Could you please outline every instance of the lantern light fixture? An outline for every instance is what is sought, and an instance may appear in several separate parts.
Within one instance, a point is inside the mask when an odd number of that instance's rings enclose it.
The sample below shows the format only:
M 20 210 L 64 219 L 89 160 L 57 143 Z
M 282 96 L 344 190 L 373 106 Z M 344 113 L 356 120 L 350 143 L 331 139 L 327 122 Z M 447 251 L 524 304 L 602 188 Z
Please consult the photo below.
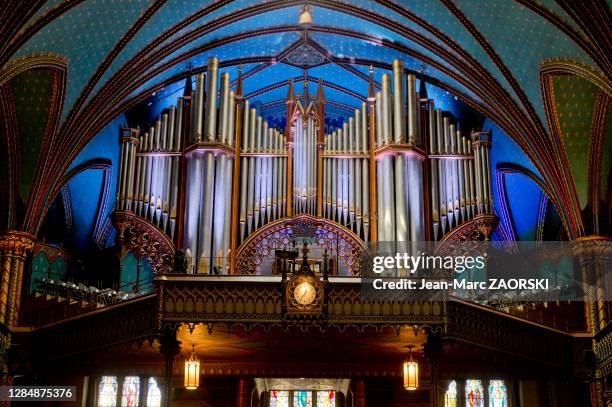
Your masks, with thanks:
M 310 27 L 313 23 L 313 19 L 312 12 L 310 5 L 306 4 L 305 5 L 301 7 L 300 11 L 299 20 L 299 25 L 305 28 L 306 28 Z
M 186 389 L 190 390 L 194 390 L 199 387 L 200 373 L 200 362 L 195 352 L 195 345 L 192 345 L 192 351 L 190 357 L 185 362 L 185 368 L 184 385 Z
M 409 391 L 417 390 L 419 377 L 418 370 L 418 363 L 413 359 L 412 352 L 413 345 L 409 345 L 409 358 L 403 362 L 403 374 L 404 388 Z

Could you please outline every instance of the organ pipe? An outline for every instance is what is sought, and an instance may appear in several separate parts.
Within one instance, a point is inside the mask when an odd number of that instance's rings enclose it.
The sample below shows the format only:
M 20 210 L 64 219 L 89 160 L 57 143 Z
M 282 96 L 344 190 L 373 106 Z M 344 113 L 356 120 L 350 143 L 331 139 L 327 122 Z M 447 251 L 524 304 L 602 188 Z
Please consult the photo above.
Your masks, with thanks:
M 474 131 L 466 138 L 459 122 L 435 106 L 435 101 L 427 98 L 423 83 L 418 95 L 415 75 L 406 71 L 402 61 L 394 61 L 391 75 L 383 74 L 379 93 L 371 75 L 368 98 L 337 128 L 326 128 L 323 122 L 325 111 L 321 84 L 317 100 L 305 107 L 295 100 L 292 83 L 287 98 L 288 125 L 284 131 L 272 127 L 247 100 L 242 100 L 241 76 L 239 82 L 240 91 L 232 92 L 229 73 L 218 74 L 218 59 L 210 58 L 206 72 L 195 76 L 195 90 L 164 111 L 142 132 L 136 129 L 121 129 L 116 210 L 130 212 L 154 224 L 185 250 L 191 273 L 228 273 L 236 252 L 244 240 L 267 224 L 289 216 L 309 215 L 322 217 L 345 226 L 362 239 L 395 242 L 424 240 L 426 234 L 438 241 L 453 229 L 481 214 L 491 213 L 493 205 L 490 165 L 491 134 Z

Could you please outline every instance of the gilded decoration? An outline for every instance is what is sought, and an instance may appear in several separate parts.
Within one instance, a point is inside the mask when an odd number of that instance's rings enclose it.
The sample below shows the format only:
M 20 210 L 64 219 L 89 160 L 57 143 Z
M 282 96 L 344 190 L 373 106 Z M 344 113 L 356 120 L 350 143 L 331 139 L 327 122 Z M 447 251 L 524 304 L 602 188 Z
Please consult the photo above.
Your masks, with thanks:
M 112 214 L 114 224 L 118 232 L 117 239 L 120 244 L 133 251 L 139 257 L 146 257 L 149 261 L 155 273 L 160 273 L 169 271 L 173 265 L 174 251 L 174 245 L 167 236 L 153 224 L 128 212 L 119 212 L 117 211 Z
M 283 219 L 269 224 L 250 236 L 240 247 L 237 254 L 237 268 L 240 274 L 257 274 L 258 268 L 264 259 L 272 255 L 274 250 L 291 248 L 295 239 L 299 237 L 295 232 L 306 227 L 311 227 L 315 229 L 313 236 L 316 243 L 330 253 L 338 253 L 339 257 L 343 260 L 352 275 L 360 275 L 360 269 L 361 257 L 367 250 L 365 243 L 350 230 L 331 221 L 303 214 L 291 219 Z
M 7 254 L 23 258 L 33 249 L 35 238 L 28 233 L 16 231 L 7 231 L 0 234 L 0 254 Z

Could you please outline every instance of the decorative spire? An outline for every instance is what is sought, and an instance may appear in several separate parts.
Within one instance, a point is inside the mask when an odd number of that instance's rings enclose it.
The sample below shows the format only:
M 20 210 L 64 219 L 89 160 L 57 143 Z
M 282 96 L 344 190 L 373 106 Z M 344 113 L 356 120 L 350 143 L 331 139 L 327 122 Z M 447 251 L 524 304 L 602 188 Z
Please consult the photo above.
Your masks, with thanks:
M 190 74 L 186 79 L 185 82 L 184 90 L 183 94 L 183 98 L 190 98 L 192 94 L 192 79 Z
M 424 76 L 425 67 L 421 66 L 419 70 L 419 96 L 421 101 L 426 101 L 428 100 L 428 96 L 427 92 L 426 83 Z
M 289 79 L 288 93 L 287 96 L 287 103 L 296 101 L 295 100 L 294 95 L 294 89 L 293 78 Z
M 321 77 L 318 82 L 317 101 L 317 102 L 319 105 L 324 103 L 325 101 L 324 91 L 323 86 L 323 81 Z
M 374 102 L 376 97 L 376 90 L 373 73 L 373 67 L 374 66 L 370 65 L 369 72 L 369 76 L 368 95 L 368 99 L 370 102 Z
M 243 93 L 243 69 L 242 65 L 239 65 L 238 70 L 238 76 L 236 88 L 235 98 L 238 99 L 242 99 Z
M 303 104 L 304 108 L 306 108 L 308 103 L 309 96 L 308 91 L 308 70 L 306 69 L 304 69 L 303 79 L 304 95 L 304 100 Z

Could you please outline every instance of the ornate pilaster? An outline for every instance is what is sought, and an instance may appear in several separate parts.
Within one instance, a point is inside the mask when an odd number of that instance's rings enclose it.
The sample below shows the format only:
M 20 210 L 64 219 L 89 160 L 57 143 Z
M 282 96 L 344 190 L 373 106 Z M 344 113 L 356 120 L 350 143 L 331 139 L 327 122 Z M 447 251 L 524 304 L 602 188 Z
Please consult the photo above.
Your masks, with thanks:
M 593 405 L 598 406 L 606 406 L 603 383 L 607 381 L 612 373 L 612 330 L 609 322 L 608 301 L 607 301 L 609 278 L 607 278 L 607 272 L 610 268 L 609 260 L 612 256 L 612 238 L 601 236 L 588 236 L 577 239 L 572 242 L 572 250 L 579 262 L 582 275 L 582 282 L 585 289 L 585 309 L 590 330 L 593 336 L 593 349 L 596 359 L 595 379 L 591 386 Z
M 4 383 L 10 380 L 6 358 L 11 342 L 10 330 L 17 325 L 18 319 L 24 268 L 26 258 L 33 248 L 34 244 L 34 237 L 24 232 L 12 231 L 0 232 L 0 263 L 2 268 L 0 285 L 0 381 Z

